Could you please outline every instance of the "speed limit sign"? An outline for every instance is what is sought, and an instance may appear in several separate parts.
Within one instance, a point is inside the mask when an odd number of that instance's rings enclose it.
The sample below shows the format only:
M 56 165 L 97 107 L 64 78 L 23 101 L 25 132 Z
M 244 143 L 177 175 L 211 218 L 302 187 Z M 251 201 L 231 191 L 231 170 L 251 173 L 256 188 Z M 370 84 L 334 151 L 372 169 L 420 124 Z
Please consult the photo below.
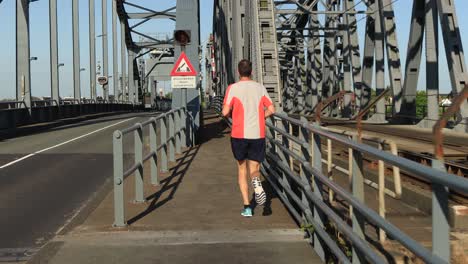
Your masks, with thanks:
M 108 82 L 108 77 L 106 76 L 99 76 L 97 79 L 98 83 L 101 85 L 106 85 Z

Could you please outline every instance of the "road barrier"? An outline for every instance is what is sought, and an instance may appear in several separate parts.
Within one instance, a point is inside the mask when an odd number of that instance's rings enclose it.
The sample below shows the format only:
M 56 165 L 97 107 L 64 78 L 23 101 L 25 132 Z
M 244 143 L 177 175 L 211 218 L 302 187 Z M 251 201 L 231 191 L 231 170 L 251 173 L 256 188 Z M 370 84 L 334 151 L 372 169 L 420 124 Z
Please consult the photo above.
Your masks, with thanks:
M 168 172 L 168 161 L 175 162 L 175 154 L 181 154 L 183 147 L 191 146 L 194 138 L 193 116 L 183 107 L 175 109 L 152 118 L 142 123 L 137 123 L 132 126 L 122 130 L 115 131 L 113 135 L 114 183 L 114 227 L 122 227 L 126 226 L 125 218 L 124 181 L 127 176 L 134 174 L 135 178 L 135 203 L 141 203 L 146 201 L 144 195 L 144 163 L 149 160 L 151 164 L 150 171 L 151 184 L 155 185 L 159 185 L 158 175 L 160 171 L 164 172 Z M 124 171 L 124 136 L 133 132 L 134 136 L 134 162 L 128 170 Z M 144 156 L 144 129 L 147 125 L 149 129 L 149 152 Z M 159 143 L 157 139 L 157 129 L 159 123 Z M 158 156 L 160 160 L 158 163 Z
M 446 172 L 441 169 L 434 169 L 360 142 L 357 135 L 352 140 L 327 130 L 304 119 L 294 119 L 283 113 L 277 113 L 267 120 L 267 143 L 266 158 L 261 167 L 262 173 L 293 216 L 305 229 L 310 235 L 316 252 L 324 261 L 328 259 L 329 251 L 340 263 L 387 263 L 370 245 L 365 238 L 365 222 L 369 223 L 380 229 L 426 263 L 450 263 L 450 236 L 448 197 L 449 189 L 468 194 L 468 180 Z M 363 167 L 363 159 L 364 155 L 424 179 L 432 184 L 432 252 L 419 243 L 364 204 L 365 171 Z M 322 138 L 350 149 L 351 192 L 344 189 L 327 176 L 322 169 Z M 326 188 L 350 206 L 351 226 L 343 220 L 341 216 L 334 210 L 325 194 Z M 351 246 L 351 258 L 347 256 L 328 229 L 332 222 L 337 231 L 344 235 Z M 219 114 L 222 106 L 222 97 L 213 99 L 213 107 Z M 294 165 L 299 163 L 299 170 Z

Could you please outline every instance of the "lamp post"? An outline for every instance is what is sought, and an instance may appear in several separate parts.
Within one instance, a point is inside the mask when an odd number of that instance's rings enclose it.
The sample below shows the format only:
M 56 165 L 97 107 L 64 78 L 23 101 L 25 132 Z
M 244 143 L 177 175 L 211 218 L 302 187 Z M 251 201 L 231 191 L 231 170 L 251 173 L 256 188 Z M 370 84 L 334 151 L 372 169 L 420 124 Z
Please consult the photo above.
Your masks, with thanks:
M 59 84 L 60 86 L 60 67 L 62 67 L 66 65 L 63 63 L 59 63 L 57 66 L 57 72 L 58 76 L 57 81 L 57 91 L 60 91 Z M 60 104 L 60 97 L 58 93 L 58 101 L 56 102 L 59 107 Z

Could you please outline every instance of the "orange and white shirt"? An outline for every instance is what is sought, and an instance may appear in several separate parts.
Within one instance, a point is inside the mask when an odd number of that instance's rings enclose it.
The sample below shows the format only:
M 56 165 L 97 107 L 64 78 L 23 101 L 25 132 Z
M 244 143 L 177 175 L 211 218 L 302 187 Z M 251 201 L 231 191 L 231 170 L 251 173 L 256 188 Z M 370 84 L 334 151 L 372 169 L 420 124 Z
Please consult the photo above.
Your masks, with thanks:
M 254 81 L 240 81 L 229 86 L 227 89 L 224 100 L 224 104 L 232 109 L 232 122 L 233 120 L 231 136 L 232 138 L 255 139 L 265 138 L 265 121 L 264 112 L 266 107 L 272 105 L 272 101 L 268 94 L 264 86 Z

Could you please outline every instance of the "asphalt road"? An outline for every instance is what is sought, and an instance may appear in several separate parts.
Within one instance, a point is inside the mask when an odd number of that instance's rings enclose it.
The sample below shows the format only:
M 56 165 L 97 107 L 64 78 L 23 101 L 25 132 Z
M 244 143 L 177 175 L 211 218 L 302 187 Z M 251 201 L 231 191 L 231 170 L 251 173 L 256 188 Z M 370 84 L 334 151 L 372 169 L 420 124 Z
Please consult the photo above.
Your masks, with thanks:
M 150 113 L 134 113 L 107 117 L 91 120 L 56 128 L 37 134 L 0 141 L 0 258 L 12 252 L 38 248 L 55 235 L 102 186 L 107 179 L 112 177 L 112 135 L 113 131 L 127 127 L 136 122 L 147 119 Z M 125 149 L 130 149 L 133 137 L 126 137 Z

